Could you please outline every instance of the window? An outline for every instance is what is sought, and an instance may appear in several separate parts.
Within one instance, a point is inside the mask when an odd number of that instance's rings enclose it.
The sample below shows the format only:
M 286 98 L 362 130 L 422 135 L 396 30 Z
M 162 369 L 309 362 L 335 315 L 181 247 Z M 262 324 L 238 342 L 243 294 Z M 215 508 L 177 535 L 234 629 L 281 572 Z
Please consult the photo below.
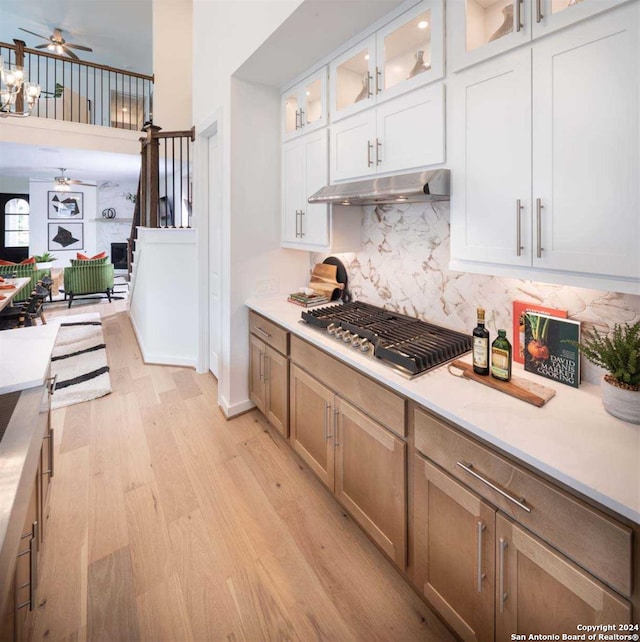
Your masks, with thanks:
M 4 247 L 29 247 L 29 217 L 30 209 L 29 202 L 22 198 L 12 198 L 6 202 L 4 209 Z

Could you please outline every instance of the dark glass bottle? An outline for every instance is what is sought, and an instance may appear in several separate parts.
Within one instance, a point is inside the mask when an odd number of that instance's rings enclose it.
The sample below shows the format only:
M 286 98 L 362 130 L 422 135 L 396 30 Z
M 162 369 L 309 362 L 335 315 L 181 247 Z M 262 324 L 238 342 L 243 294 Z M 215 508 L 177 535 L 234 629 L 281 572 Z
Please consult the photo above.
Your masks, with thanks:
M 490 371 L 489 356 L 489 332 L 485 327 L 484 323 L 485 319 L 485 312 L 483 308 L 477 308 L 477 326 L 473 331 L 473 369 L 475 373 L 482 375 L 489 375 Z
M 491 353 L 491 375 L 495 378 L 504 381 L 509 381 L 511 377 L 512 361 L 512 348 L 510 343 L 506 337 L 506 330 L 500 329 L 497 337 L 492 344 Z

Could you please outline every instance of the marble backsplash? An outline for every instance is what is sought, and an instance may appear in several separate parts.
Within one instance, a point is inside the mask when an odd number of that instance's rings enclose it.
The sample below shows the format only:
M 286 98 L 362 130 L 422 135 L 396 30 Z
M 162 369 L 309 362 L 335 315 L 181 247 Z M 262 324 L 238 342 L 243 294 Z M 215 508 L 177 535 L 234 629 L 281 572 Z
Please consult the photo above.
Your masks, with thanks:
M 126 242 L 130 234 L 135 204 L 127 198 L 127 194 L 135 194 L 137 190 L 137 184 L 112 181 L 99 183 L 97 191 L 96 252 L 106 251 L 110 258 L 111 243 L 121 243 Z M 111 219 L 103 218 L 101 212 L 109 207 L 116 210 L 116 217 Z
M 585 330 L 594 327 L 606 332 L 616 323 L 633 323 L 640 320 L 640 296 L 514 279 L 450 271 L 448 267 L 450 249 L 449 202 L 363 208 L 362 251 L 337 255 L 345 264 L 349 278 L 349 287 L 354 299 L 361 300 L 460 331 L 470 332 L 476 324 L 476 307 L 486 308 L 486 325 L 494 337 L 498 328 L 506 328 L 508 338 L 512 340 L 512 301 L 522 300 L 567 310 L 570 318 L 581 321 Z M 583 379 L 594 381 L 599 377 L 599 370 L 583 361 Z M 325 254 L 311 254 L 311 267 L 325 258 Z

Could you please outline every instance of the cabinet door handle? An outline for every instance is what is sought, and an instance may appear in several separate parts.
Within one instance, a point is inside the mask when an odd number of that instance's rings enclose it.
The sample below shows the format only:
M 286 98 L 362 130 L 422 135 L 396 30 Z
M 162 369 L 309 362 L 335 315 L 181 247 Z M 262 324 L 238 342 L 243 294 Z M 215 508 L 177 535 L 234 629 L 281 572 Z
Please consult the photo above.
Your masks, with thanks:
M 299 210 L 296 210 L 295 213 L 296 218 L 295 227 L 295 234 L 296 238 L 299 238 Z
M 517 228 L 516 251 L 516 255 L 520 257 L 524 248 L 521 244 L 521 214 L 523 207 L 520 199 L 516 199 L 516 220 Z
M 299 211 L 300 217 L 300 238 L 303 238 L 305 235 L 303 223 L 303 217 L 306 213 L 302 210 Z
M 521 0 L 514 0 L 514 16 L 515 28 L 516 32 L 520 32 L 523 27 L 521 20 Z
M 382 72 L 381 72 L 377 66 L 376 67 L 376 83 L 375 81 L 376 89 L 376 94 L 380 94 L 382 90 L 380 81 L 381 81 Z
M 37 543 L 39 535 L 38 526 L 38 522 L 34 520 L 31 532 L 26 535 L 30 537 L 29 545 L 29 549 L 18 554 L 18 558 L 24 555 L 29 555 L 29 582 L 17 587 L 21 589 L 29 586 L 29 600 L 17 605 L 15 609 L 19 610 L 27 606 L 31 612 L 35 603 L 35 593 L 37 582 Z M 24 534 L 21 539 L 24 539 Z
M 52 377 L 47 378 L 47 385 L 49 394 L 52 395 L 56 389 L 58 374 L 57 374 Z
M 486 576 L 482 569 L 483 537 L 486 526 L 480 519 L 477 523 L 477 592 L 482 594 L 482 583 Z
M 265 338 L 270 339 L 272 335 L 261 327 L 259 326 L 255 328 L 256 332 L 258 332 L 262 334 Z
M 333 436 L 329 434 L 329 418 L 331 410 L 331 405 L 329 402 L 325 402 L 324 425 L 324 429 L 325 441 L 327 441 Z
M 373 96 L 372 85 L 373 78 L 371 74 L 367 71 L 367 97 L 370 98 Z
M 334 407 L 334 437 L 335 435 L 334 447 L 336 448 L 340 445 L 339 438 L 339 418 L 340 412 L 338 407 Z
M 298 109 L 296 111 L 296 115 L 295 128 L 297 131 L 301 127 L 299 123 L 300 114 Z
M 536 216 L 537 238 L 537 245 L 536 254 L 537 258 L 541 258 L 543 249 L 542 244 L 542 212 L 543 206 L 540 198 L 536 198 Z
M 499 542 L 499 610 L 501 614 L 504 612 L 504 604 L 507 598 L 507 594 L 505 591 L 505 557 L 508 544 L 505 538 L 500 538 Z
M 264 357 L 264 375 L 263 379 L 265 383 L 270 380 L 270 357 L 265 354 Z
M 536 22 L 539 23 L 542 21 L 543 17 L 542 8 L 541 3 L 542 5 L 542 0 L 536 0 Z
M 382 163 L 381 152 L 382 143 L 377 137 L 376 140 L 376 165 L 380 165 Z
M 456 464 L 468 473 L 498 493 L 503 497 L 528 513 L 532 512 L 530 507 L 526 506 L 524 497 L 520 501 L 489 480 L 473 470 L 473 465 L 457 461 Z
M 301 107 L 300 112 L 300 128 L 302 129 L 304 126 L 305 125 L 304 120 L 304 111 Z
M 373 146 L 371 142 L 368 139 L 367 144 L 367 166 L 369 167 L 373 166 L 372 155 Z
M 259 361 L 259 379 L 264 381 L 264 374 L 263 370 L 264 366 L 263 359 L 264 361 L 264 354 L 261 350 L 260 352 Z
M 49 433 L 42 440 L 49 440 L 48 462 L 47 463 L 48 469 L 42 472 L 42 476 L 48 475 L 53 478 L 53 454 L 54 432 L 53 426 L 49 431 Z

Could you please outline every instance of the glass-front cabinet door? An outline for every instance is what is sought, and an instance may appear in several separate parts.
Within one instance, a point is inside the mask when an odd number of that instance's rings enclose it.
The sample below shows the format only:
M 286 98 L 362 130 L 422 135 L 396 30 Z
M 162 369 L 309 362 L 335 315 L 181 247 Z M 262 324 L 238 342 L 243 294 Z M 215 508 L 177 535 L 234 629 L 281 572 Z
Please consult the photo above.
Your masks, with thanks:
M 454 71 L 461 69 L 508 50 L 531 39 L 531 0 L 456 0 L 448 3 L 448 40 L 450 48 L 448 52 Z
M 282 94 L 282 131 L 283 139 L 287 140 L 296 136 L 308 133 L 327 124 L 327 67 L 322 68 L 301 82 Z
M 400 16 L 377 32 L 377 59 L 375 83 L 378 102 L 395 96 L 442 77 L 443 73 L 443 10 L 441 1 L 423 2 Z
M 443 77 L 444 67 L 443 0 L 425 0 L 390 22 L 375 33 L 334 60 L 330 66 L 330 100 L 332 121 L 340 120 L 373 105 Z
M 623 3 L 627 0 L 534 0 L 532 30 L 532 36 L 535 38 L 562 28 Z
M 351 115 L 370 106 L 375 102 L 376 88 L 376 44 L 375 35 L 355 46 L 334 60 L 330 66 L 330 94 L 331 116 L 332 121 Z

